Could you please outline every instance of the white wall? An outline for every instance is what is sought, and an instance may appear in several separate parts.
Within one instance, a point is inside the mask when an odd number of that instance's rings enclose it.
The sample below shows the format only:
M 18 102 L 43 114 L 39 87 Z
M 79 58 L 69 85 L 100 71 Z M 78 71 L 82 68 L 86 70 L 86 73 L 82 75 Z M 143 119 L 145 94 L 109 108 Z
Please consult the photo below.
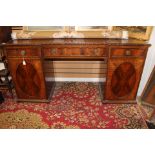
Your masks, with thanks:
M 136 95 L 140 96 L 141 95 L 144 88 L 148 79 L 153 68 L 155 64 L 155 28 L 154 26 L 153 31 L 151 35 L 149 42 L 152 46 L 149 48 L 145 64 L 141 80 L 138 91 L 138 94 Z

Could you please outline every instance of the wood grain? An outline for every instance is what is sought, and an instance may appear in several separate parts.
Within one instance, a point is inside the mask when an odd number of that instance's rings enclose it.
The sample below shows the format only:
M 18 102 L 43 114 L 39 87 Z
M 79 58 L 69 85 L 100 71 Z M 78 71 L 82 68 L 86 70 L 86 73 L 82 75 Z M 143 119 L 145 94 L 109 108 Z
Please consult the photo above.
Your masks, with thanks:
M 134 100 L 136 97 L 136 95 L 141 77 L 142 72 L 145 59 L 141 58 L 125 58 L 121 57 L 121 58 L 110 59 L 110 60 L 108 64 L 108 69 L 107 78 L 105 98 L 108 100 Z M 115 76 L 115 82 L 114 79 L 113 79 Z M 127 65 L 125 64 L 128 63 Z M 128 65 L 129 64 L 131 65 Z M 129 90 L 126 90 L 127 89 Z
M 3 46 L 8 60 L 9 66 L 13 79 L 17 93 L 18 97 L 22 99 L 28 100 L 32 98 L 35 99 L 47 99 L 46 92 L 47 87 L 45 84 L 45 78 L 51 77 L 80 78 L 102 78 L 106 77 L 106 83 L 104 91 L 106 101 L 133 101 L 135 100 L 146 56 L 148 48 L 151 45 L 144 42 L 145 41 L 131 40 L 103 39 L 66 39 L 48 39 L 16 40 L 8 42 L 7 44 Z M 29 63 L 29 69 L 18 68 L 24 58 Z M 23 86 L 29 81 L 28 87 L 35 85 L 31 92 L 27 93 L 27 88 L 25 92 Z M 21 79 L 21 76 L 30 74 L 31 75 L 30 79 L 26 76 L 27 80 L 22 80 Z M 21 50 L 23 49 L 27 50 L 25 55 L 21 55 Z M 56 51 L 51 49 L 56 48 Z M 17 73 L 19 77 L 17 79 Z M 30 67 L 31 65 L 34 67 Z

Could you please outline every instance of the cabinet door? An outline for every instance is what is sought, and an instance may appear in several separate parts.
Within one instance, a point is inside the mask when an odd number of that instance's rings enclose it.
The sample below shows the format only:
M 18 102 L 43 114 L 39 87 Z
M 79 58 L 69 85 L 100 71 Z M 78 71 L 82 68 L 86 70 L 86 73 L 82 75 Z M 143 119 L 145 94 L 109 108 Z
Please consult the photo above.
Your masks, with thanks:
M 25 58 L 26 65 L 23 65 L 23 59 L 15 58 L 10 58 L 8 59 L 9 69 L 10 71 L 14 82 L 17 95 L 18 98 L 21 99 L 46 99 L 46 95 L 45 82 L 43 73 L 41 60 L 36 58 L 33 59 Z
M 136 97 L 137 91 L 139 84 L 141 76 L 142 70 L 143 70 L 144 58 L 111 58 L 108 63 L 108 70 L 106 88 L 105 95 L 105 99 L 108 100 L 134 100 Z

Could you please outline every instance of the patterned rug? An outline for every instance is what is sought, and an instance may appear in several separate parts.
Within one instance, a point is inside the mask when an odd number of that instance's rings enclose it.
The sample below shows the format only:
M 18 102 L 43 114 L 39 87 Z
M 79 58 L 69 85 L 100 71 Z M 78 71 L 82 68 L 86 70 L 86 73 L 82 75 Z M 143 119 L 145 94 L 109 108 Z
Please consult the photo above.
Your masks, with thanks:
M 0 128 L 14 128 L 27 129 L 50 128 L 63 129 L 74 128 L 79 129 L 77 128 L 92 129 L 120 129 L 147 128 L 145 121 L 142 116 L 138 104 L 108 104 L 102 103 L 100 98 L 99 91 L 99 87 L 98 83 L 91 83 L 87 82 L 83 83 L 77 82 L 67 82 L 63 83 L 57 83 L 53 96 L 52 100 L 49 104 L 45 103 L 17 103 L 10 99 L 10 94 L 7 92 L 3 93 L 5 97 L 5 102 L 0 105 Z

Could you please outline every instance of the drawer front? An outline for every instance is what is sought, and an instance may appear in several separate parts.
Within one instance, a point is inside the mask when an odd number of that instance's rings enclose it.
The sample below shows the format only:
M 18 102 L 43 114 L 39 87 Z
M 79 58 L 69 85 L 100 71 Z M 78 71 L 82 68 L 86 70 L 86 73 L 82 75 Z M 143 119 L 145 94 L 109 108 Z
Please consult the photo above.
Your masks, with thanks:
M 61 48 L 55 47 L 51 47 L 49 48 L 43 48 L 43 51 L 44 57 L 57 57 L 61 56 L 64 57 L 92 57 L 96 56 L 98 57 L 107 56 L 107 50 L 106 48 L 98 47 L 97 48 L 93 47 L 65 47 Z
M 34 57 L 41 57 L 41 52 L 39 48 L 8 48 L 7 50 L 6 48 L 7 57 L 19 57 L 17 58 L 24 57 L 31 57 L 29 58 Z
M 146 55 L 146 51 L 145 53 L 146 50 L 142 48 L 111 48 L 110 53 L 110 57 L 145 57 Z

